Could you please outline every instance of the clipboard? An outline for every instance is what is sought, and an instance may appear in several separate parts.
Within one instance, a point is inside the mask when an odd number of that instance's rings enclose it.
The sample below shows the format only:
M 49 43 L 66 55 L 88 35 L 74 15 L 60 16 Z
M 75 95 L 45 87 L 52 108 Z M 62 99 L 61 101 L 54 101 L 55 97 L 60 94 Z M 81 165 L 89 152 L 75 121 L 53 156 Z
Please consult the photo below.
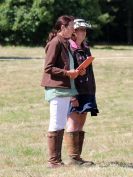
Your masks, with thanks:
M 94 57 L 90 56 L 88 57 L 87 58 L 83 63 L 82 63 L 78 66 L 77 70 L 83 69 L 84 68 L 85 69 L 86 68 L 91 64 L 94 59 Z

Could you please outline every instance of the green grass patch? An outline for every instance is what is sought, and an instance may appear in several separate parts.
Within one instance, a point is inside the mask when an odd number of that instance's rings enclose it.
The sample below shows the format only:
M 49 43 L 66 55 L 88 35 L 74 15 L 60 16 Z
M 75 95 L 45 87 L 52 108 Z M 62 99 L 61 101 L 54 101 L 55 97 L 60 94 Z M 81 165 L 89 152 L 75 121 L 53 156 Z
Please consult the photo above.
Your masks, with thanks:
M 82 156 L 87 160 L 91 160 L 95 162 L 96 166 L 92 168 L 66 167 L 54 170 L 51 170 L 46 167 L 47 165 L 48 152 L 47 147 L 47 133 L 49 121 L 49 104 L 44 99 L 44 89 L 40 86 L 43 68 L 44 48 L 6 47 L 0 47 L 0 54 L 4 58 L 0 62 L 0 134 L 0 177 L 41 177 L 45 176 L 52 177 L 61 177 L 65 176 L 78 177 L 82 176 L 87 177 L 133 177 L 133 171 L 132 163 L 133 151 L 133 103 L 132 97 L 133 89 L 133 79 L 132 81 L 133 72 L 132 68 L 133 62 L 133 47 L 129 46 L 97 46 L 91 49 L 92 53 L 95 58 L 93 65 L 95 74 L 97 89 L 97 102 L 100 112 L 100 114 L 96 117 L 92 117 L 88 114 L 84 129 L 86 132 Z M 62 156 L 65 162 L 68 157 L 64 142 Z M 20 60 L 20 55 L 23 60 Z

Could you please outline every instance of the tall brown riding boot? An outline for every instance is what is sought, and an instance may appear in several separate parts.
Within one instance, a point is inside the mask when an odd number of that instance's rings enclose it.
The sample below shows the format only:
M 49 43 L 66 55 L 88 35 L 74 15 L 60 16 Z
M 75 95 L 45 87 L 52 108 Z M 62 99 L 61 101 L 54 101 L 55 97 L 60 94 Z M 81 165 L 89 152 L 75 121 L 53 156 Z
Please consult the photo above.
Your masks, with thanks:
M 68 164 L 69 165 L 77 165 L 75 164 L 79 165 L 83 164 L 83 162 L 81 158 L 80 159 L 79 148 L 79 133 L 78 131 L 76 132 L 66 132 L 65 134 L 65 138 L 66 146 L 68 151 L 69 159 L 70 157 Z
M 83 145 L 85 136 L 85 132 L 83 131 L 79 131 L 79 155 L 81 156 Z M 88 165 L 94 165 L 94 162 L 90 161 L 87 161 L 82 159 L 82 161 Z
M 64 165 L 64 163 L 62 161 L 61 156 L 62 142 L 63 138 L 64 130 L 60 130 L 58 131 L 48 132 L 47 139 L 48 137 L 48 144 L 49 154 L 48 167 L 51 168 L 56 168 Z
M 78 131 L 76 132 L 66 132 L 65 135 L 66 146 L 67 146 L 68 153 L 70 160 L 69 159 L 68 165 L 78 165 L 89 166 L 94 165 L 94 163 L 90 161 L 86 161 L 84 160 L 80 157 L 82 150 L 84 138 L 84 133 L 86 132 L 82 131 Z
M 83 144 L 84 141 L 85 133 L 84 131 L 79 131 L 79 153 L 81 156 Z
M 58 157 L 59 161 L 63 164 L 61 156 L 62 148 L 62 144 L 64 133 L 64 129 L 60 130 L 58 132 L 58 139 L 59 137 L 58 142 Z

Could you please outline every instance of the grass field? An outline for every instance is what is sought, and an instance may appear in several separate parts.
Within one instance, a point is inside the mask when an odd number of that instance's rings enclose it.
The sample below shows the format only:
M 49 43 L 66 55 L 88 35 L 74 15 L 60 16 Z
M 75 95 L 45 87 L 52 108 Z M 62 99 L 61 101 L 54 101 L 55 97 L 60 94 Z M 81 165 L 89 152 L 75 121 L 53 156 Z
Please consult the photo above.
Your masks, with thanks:
M 40 84 L 42 75 L 44 52 L 43 48 L 10 47 L 0 47 L 0 177 L 65 177 L 133 177 L 133 94 L 133 47 L 123 46 L 97 46 L 91 49 L 93 56 L 96 57 L 93 63 L 97 87 L 97 101 L 100 112 L 99 116 L 94 118 L 89 115 L 85 125 L 86 137 L 83 152 L 83 158 L 94 161 L 97 165 L 89 168 L 85 167 L 67 167 L 51 170 L 46 167 L 47 159 L 47 149 L 46 136 L 49 120 L 49 107 L 48 103 L 44 101 L 44 91 Z M 64 161 L 68 159 L 66 151 L 64 143 L 62 156 Z

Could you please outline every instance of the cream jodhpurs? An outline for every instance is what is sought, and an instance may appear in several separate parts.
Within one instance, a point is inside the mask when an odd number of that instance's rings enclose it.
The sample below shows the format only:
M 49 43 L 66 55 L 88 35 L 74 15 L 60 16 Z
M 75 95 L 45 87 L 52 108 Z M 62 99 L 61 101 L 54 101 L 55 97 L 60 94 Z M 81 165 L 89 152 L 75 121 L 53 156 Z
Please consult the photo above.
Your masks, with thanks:
M 72 97 L 57 97 L 53 99 L 50 102 L 50 118 L 49 127 L 48 131 L 55 131 L 60 130 L 65 128 L 67 120 L 67 115 L 70 102 L 70 98 Z

